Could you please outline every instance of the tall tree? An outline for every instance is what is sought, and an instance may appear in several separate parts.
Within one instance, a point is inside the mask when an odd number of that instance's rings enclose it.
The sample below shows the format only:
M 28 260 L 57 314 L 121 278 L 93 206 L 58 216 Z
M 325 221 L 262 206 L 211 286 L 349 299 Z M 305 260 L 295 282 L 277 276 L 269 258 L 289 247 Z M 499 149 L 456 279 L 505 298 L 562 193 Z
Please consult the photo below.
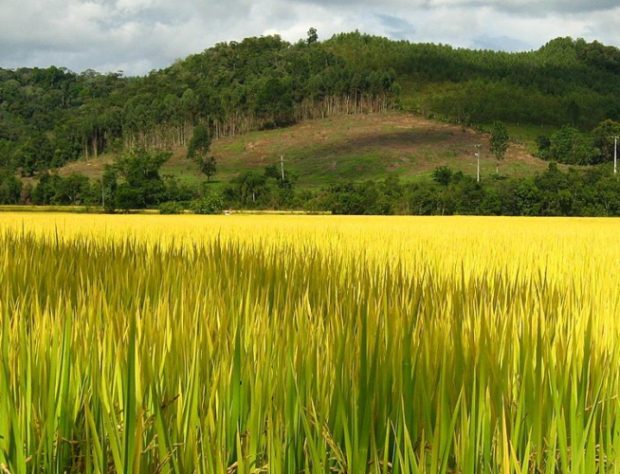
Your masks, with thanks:
M 496 164 L 496 173 L 499 174 L 499 163 L 503 160 L 508 149 L 509 141 L 509 137 L 508 132 L 505 126 L 502 122 L 496 121 L 493 125 L 491 132 L 491 150 L 497 161 Z
M 201 169 L 202 173 L 206 175 L 209 182 L 211 177 L 215 174 L 217 169 L 215 157 L 210 156 L 201 162 Z
M 316 28 L 312 27 L 308 30 L 307 37 L 307 43 L 309 44 L 313 44 L 317 42 L 318 42 L 318 32 Z
M 616 143 L 616 139 L 620 139 L 620 123 L 612 120 L 605 120 L 598 125 L 592 132 L 594 146 L 600 151 L 600 157 L 602 161 L 609 161 L 613 160 L 614 154 L 614 150 Z
M 188 147 L 187 158 L 198 161 L 207 156 L 211 145 L 211 136 L 208 126 L 201 124 L 195 127 Z
M 101 203 L 106 213 L 113 213 L 115 209 L 116 191 L 118 186 L 117 177 L 117 172 L 115 166 L 107 165 L 104 170 L 101 185 Z
M 199 165 L 202 172 L 206 175 L 208 180 L 216 173 L 216 161 L 214 157 L 209 155 L 209 152 L 212 140 L 209 128 L 205 124 L 200 124 L 194 128 L 193 134 L 188 147 L 187 157 L 195 161 Z
M 121 180 L 116 190 L 116 206 L 124 210 L 145 208 L 159 204 L 165 197 L 165 186 L 159 172 L 161 167 L 170 157 L 170 153 L 151 153 L 144 150 L 139 150 L 123 156 L 114 164 Z

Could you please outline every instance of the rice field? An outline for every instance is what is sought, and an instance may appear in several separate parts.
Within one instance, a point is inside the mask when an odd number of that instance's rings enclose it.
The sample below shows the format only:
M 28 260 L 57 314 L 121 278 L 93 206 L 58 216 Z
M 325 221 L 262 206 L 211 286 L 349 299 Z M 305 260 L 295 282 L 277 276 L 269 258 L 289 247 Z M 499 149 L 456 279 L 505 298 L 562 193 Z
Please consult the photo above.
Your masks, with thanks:
M 292 216 L 120 216 L 0 213 L 0 472 L 175 473 L 611 473 L 620 472 L 620 219 L 443 218 Z

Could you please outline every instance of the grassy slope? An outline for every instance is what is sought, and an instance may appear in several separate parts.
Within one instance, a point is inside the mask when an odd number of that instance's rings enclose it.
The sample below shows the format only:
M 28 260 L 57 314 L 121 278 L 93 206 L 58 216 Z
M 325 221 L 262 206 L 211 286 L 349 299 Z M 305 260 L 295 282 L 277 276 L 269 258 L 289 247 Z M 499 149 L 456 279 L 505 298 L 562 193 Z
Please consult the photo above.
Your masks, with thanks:
M 435 167 L 446 165 L 471 175 L 475 175 L 474 144 L 483 144 L 482 173 L 488 175 L 495 172 L 495 160 L 489 152 L 488 136 L 471 130 L 402 113 L 388 113 L 375 115 L 344 116 L 306 122 L 288 128 L 250 133 L 246 135 L 219 140 L 213 144 L 212 151 L 218 160 L 217 180 L 226 181 L 241 172 L 251 169 L 261 170 L 269 164 L 278 164 L 280 155 L 284 156 L 286 170 L 296 174 L 302 186 L 313 187 L 342 180 L 361 180 L 397 175 L 406 180 L 412 180 L 430 174 Z M 512 176 L 522 176 L 543 170 L 548 166 L 545 162 L 531 156 L 525 143 L 514 143 L 501 166 L 501 173 Z M 195 182 L 204 179 L 195 165 L 185 158 L 185 150 L 178 148 L 163 169 L 163 174 L 174 175 L 187 182 Z M 63 176 L 77 171 L 94 178 L 100 176 L 105 163 L 110 163 L 114 157 L 107 155 L 98 159 L 71 163 L 59 171 Z

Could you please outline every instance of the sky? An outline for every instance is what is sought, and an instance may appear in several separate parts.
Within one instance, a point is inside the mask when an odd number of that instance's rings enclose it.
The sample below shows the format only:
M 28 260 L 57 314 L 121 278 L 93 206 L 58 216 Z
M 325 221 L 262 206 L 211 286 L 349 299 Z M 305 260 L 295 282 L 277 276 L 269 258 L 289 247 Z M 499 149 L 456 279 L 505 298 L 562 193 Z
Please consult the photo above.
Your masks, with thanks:
M 246 37 L 277 34 L 292 42 L 305 37 L 309 27 L 316 27 L 322 40 L 336 33 L 354 31 L 419 42 L 432 42 L 464 47 L 516 51 L 536 49 L 555 37 L 570 36 L 620 46 L 620 0 L 535 0 L 219 0 L 0 0 L 0 67 L 9 68 L 57 65 L 79 72 L 90 68 L 104 73 L 123 71 L 125 75 L 142 75 L 223 41 L 238 41 Z

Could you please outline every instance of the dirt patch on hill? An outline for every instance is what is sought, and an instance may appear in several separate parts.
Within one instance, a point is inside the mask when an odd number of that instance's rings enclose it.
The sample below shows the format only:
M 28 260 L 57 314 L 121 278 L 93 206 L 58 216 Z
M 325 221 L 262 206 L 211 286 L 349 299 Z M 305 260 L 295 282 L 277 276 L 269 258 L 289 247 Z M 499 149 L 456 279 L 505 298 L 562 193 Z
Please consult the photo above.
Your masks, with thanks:
M 467 172 L 471 171 L 476 144 L 482 145 L 482 160 L 485 168 L 494 167 L 494 159 L 490 152 L 488 135 L 463 127 L 430 120 L 410 114 L 398 113 L 344 116 L 305 122 L 286 129 L 257 132 L 245 136 L 222 139 L 215 143 L 213 149 L 224 165 L 256 167 L 278 160 L 280 155 L 293 162 L 305 160 L 325 161 L 325 170 L 338 170 L 339 156 L 372 155 L 383 161 L 386 171 L 401 170 L 408 174 L 426 173 L 439 166 L 452 166 Z M 522 145 L 512 145 L 501 165 L 506 169 L 512 169 L 519 174 L 526 174 L 532 170 L 542 170 L 547 164 L 530 155 Z
M 108 153 L 95 158 L 84 159 L 84 158 L 74 162 L 69 163 L 57 171 L 60 176 L 68 176 L 75 173 L 85 175 L 92 179 L 101 177 L 106 165 L 113 163 L 114 157 Z

